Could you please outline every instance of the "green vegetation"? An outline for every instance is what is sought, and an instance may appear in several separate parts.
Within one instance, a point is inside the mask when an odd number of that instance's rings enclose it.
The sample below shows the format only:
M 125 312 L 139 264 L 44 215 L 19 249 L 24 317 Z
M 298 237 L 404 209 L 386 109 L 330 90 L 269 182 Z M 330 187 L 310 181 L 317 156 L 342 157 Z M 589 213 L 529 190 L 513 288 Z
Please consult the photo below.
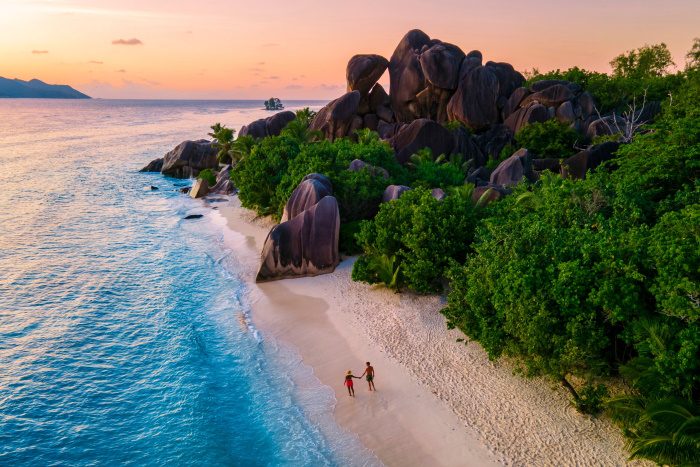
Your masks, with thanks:
M 525 126 L 518 131 L 515 136 L 516 144 L 516 150 L 521 147 L 526 148 L 538 158 L 566 158 L 578 152 L 574 147 L 577 142 L 581 137 L 578 133 L 567 125 L 554 120 L 548 120 L 544 122 L 536 122 Z M 512 150 L 508 156 L 512 155 Z
M 212 131 L 208 135 L 215 139 L 215 145 L 218 150 L 217 156 L 220 163 L 228 163 L 237 160 L 231 155 L 234 144 L 234 140 L 235 130 L 223 126 L 218 122 L 211 127 Z
M 550 78 L 572 80 L 595 96 L 601 113 L 625 108 L 638 95 L 662 102 L 662 115 L 621 146 L 613 159 L 581 181 L 546 173 L 535 183 L 522 182 L 509 195 L 488 204 L 489 191 L 474 202 L 472 186 L 463 184 L 471 162 L 458 155 L 433 155 L 428 149 L 416 152 L 405 167 L 396 162 L 391 148 L 371 131 L 360 131 L 351 139 L 327 141 L 308 129 L 313 113 L 303 110 L 279 135 L 258 140 L 239 138 L 227 149 L 235 163 L 232 173 L 242 204 L 263 215 L 279 217 L 286 201 L 303 177 L 313 171 L 329 176 L 341 209 L 340 250 L 350 253 L 362 252 L 352 270 L 352 279 L 403 291 L 448 294 L 444 312 L 449 326 L 457 327 L 483 346 L 491 359 L 507 356 L 525 376 L 540 375 L 562 384 L 570 393 L 574 407 L 592 415 L 604 410 L 618 423 L 628 439 L 631 456 L 670 465 L 688 465 L 700 459 L 700 132 L 700 41 L 695 42 L 685 71 L 667 75 L 670 58 L 664 45 L 642 47 L 613 59 L 613 76 L 575 68 L 534 76 L 530 80 Z M 566 158 L 575 152 L 577 134 L 565 125 L 552 121 L 524 127 L 500 156 L 507 157 L 520 147 L 526 147 L 538 157 Z M 409 185 L 413 188 L 394 201 L 380 204 L 381 195 L 388 184 Z M 442 187 L 448 196 L 440 202 L 431 195 L 430 188 Z M 348 171 L 348 167 L 357 158 L 368 164 L 361 171 Z
M 364 253 L 353 270 L 353 279 L 370 283 L 385 282 L 385 276 L 374 265 L 385 263 L 387 258 L 393 258 L 394 269 L 401 268 L 398 276 L 393 282 L 398 287 L 406 287 L 421 293 L 442 291 L 442 280 L 451 261 L 464 261 L 469 250 L 478 214 L 477 209 L 472 202 L 470 186 L 466 186 L 441 201 L 436 200 L 426 188 L 419 188 L 406 192 L 398 199 L 382 205 L 374 220 L 362 223 L 357 239 Z
M 205 169 L 201 171 L 200 171 L 197 177 L 199 179 L 201 179 L 207 181 L 209 187 L 213 187 L 216 183 L 216 174 L 210 169 Z

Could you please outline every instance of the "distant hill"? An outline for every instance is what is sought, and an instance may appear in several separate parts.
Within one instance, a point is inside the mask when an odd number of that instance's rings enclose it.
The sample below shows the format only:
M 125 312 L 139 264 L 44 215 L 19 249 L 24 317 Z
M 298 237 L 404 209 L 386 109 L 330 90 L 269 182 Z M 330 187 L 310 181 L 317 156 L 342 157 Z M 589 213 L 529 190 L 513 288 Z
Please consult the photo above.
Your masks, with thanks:
M 53 85 L 45 83 L 37 79 L 33 79 L 29 81 L 25 81 L 17 79 L 9 79 L 0 77 L 0 98 L 50 98 L 73 99 L 90 99 L 90 97 L 78 91 L 67 85 Z

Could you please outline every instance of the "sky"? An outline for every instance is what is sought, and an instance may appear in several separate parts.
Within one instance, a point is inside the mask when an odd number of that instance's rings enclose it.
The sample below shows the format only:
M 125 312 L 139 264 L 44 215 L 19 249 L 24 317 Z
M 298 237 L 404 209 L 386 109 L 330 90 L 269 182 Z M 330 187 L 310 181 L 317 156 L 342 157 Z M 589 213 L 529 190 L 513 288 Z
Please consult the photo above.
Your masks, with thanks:
M 348 59 L 357 53 L 376 53 L 389 58 L 405 32 L 418 27 L 431 37 L 458 45 L 466 52 L 475 49 L 482 51 L 485 60 L 510 62 L 520 72 L 536 68 L 541 71 L 576 66 L 609 73 L 609 62 L 615 55 L 648 44 L 666 42 L 677 65 L 682 68 L 694 37 L 700 37 L 700 0 L 521 0 L 515 1 L 485 0 L 355 0 L 351 2 L 327 0 L 0 0 L 0 77 L 41 80 L 55 84 L 68 84 L 96 98 L 258 99 L 273 96 L 283 99 L 331 99 L 345 91 L 345 69 Z M 386 74 L 379 82 L 389 83 Z

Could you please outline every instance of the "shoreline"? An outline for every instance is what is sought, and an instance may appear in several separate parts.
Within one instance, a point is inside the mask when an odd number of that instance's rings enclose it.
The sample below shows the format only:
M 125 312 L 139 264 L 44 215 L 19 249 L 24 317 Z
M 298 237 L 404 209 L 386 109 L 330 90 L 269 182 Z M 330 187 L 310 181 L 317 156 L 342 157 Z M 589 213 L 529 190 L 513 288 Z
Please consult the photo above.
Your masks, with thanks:
M 259 263 L 259 252 L 272 223 L 241 207 L 235 195 L 228 204 L 219 204 L 218 220 L 236 239 L 229 241 L 242 267 L 242 278 L 248 287 L 252 322 L 261 332 L 295 348 L 320 382 L 334 391 L 337 402 L 333 412 L 338 426 L 352 433 L 386 465 L 511 465 L 534 464 L 579 465 L 583 464 L 614 465 L 630 464 L 624 451 L 622 436 L 609 421 L 579 414 L 569 403 L 564 391 L 541 378 L 529 379 L 516 375 L 507 363 L 491 362 L 478 344 L 472 343 L 459 330 L 448 330 L 439 311 L 443 305 L 440 297 L 403 294 L 350 281 L 353 258 L 344 259 L 332 274 L 256 284 L 254 279 Z M 377 393 L 369 392 L 364 379 L 355 382 L 355 398 L 349 397 L 341 381 L 347 368 L 360 375 L 367 360 L 376 368 Z

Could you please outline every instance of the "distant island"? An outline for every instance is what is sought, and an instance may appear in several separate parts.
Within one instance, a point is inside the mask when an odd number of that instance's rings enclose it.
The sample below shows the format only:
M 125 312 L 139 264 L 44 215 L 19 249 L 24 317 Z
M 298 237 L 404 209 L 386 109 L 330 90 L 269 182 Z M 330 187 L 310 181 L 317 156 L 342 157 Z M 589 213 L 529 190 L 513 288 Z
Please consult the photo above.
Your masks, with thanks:
M 25 81 L 17 79 L 9 79 L 0 77 L 0 98 L 48 98 L 71 99 L 90 99 L 91 97 L 78 91 L 67 85 L 55 85 L 49 84 L 37 79 L 33 79 L 29 81 Z

